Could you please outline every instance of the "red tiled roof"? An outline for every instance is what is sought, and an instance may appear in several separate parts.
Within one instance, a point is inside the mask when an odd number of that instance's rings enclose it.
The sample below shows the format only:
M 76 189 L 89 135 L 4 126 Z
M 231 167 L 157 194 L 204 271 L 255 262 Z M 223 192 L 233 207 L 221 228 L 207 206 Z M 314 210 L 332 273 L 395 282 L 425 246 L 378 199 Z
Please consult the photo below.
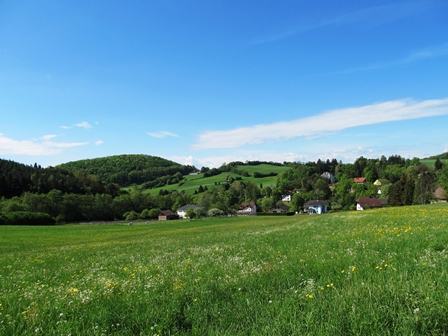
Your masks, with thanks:
M 366 182 L 366 178 L 364 177 L 357 177 L 359 178 L 354 178 L 353 182 L 358 183 L 364 183 Z

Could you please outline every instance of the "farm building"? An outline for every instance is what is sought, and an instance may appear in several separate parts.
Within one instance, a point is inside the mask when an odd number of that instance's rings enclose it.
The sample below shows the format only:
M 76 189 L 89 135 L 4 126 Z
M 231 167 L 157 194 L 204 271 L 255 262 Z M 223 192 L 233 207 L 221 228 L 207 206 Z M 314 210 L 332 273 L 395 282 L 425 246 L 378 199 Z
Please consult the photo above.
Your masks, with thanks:
M 158 216 L 158 220 L 170 220 L 179 219 L 179 216 L 175 213 L 170 210 L 162 210 L 164 211 L 160 211 Z

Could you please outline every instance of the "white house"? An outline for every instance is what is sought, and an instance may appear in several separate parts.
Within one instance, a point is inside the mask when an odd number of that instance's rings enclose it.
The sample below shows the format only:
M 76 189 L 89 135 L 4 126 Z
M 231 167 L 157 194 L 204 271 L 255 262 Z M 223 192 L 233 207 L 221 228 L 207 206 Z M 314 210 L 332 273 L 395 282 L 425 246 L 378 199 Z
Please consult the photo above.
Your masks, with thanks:
M 186 214 L 187 210 L 191 209 L 195 210 L 199 209 L 203 209 L 203 207 L 195 205 L 189 204 L 186 205 L 181 207 L 177 209 L 177 213 L 180 219 L 181 218 L 185 218 L 187 217 Z
M 237 210 L 237 215 L 256 215 L 256 204 L 253 202 L 243 202 L 239 207 L 238 212 Z
M 291 202 L 292 200 L 292 196 L 289 192 L 288 194 L 282 195 L 282 202 Z
M 315 213 L 319 214 L 326 213 L 328 210 L 329 203 L 325 201 L 319 200 L 311 200 L 307 202 L 306 202 L 303 207 L 304 207 L 304 211 L 310 213 Z

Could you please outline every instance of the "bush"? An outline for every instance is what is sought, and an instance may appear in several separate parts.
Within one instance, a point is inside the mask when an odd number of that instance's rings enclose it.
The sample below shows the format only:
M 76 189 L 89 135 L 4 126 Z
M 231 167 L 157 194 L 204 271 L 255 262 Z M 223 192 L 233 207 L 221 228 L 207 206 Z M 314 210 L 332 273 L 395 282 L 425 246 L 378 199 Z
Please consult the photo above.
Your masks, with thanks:
M 138 219 L 139 215 L 134 211 L 133 210 L 129 212 L 126 212 L 124 215 L 125 220 L 128 221 L 134 220 Z
M 13 225 L 53 225 L 56 223 L 55 219 L 50 216 L 49 214 L 40 212 L 16 211 L 12 212 L 6 214 L 7 221 L 6 224 Z

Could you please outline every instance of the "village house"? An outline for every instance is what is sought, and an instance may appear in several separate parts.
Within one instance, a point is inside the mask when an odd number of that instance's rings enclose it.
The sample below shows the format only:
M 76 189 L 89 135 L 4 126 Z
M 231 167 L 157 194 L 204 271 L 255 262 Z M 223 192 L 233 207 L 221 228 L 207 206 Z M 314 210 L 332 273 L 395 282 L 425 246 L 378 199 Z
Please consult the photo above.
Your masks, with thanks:
M 283 195 L 282 196 L 282 202 L 286 202 L 288 203 L 292 201 L 292 195 L 291 193 L 287 193 Z
M 447 199 L 447 194 L 443 188 L 440 187 L 436 189 L 434 193 L 435 198 L 440 201 L 446 201 Z
M 307 202 L 306 202 L 303 207 L 305 212 L 312 214 L 312 213 L 321 214 L 328 212 L 329 203 L 325 201 L 319 200 L 311 200 Z
M 183 219 L 187 217 L 186 214 L 189 209 L 197 210 L 199 209 L 203 209 L 205 208 L 200 206 L 189 204 L 186 205 L 181 207 L 177 209 L 177 214 L 179 217 L 179 218 Z
M 383 202 L 380 201 L 380 200 L 373 196 L 363 196 L 365 197 L 361 197 L 357 200 L 356 207 L 357 210 L 363 210 L 371 208 L 379 208 L 383 206 Z
M 256 215 L 256 204 L 253 202 L 243 202 L 239 207 L 237 213 L 237 215 Z
M 279 204 L 278 204 L 269 210 L 270 213 L 284 213 L 289 212 L 290 208 L 288 205 L 281 203 Z
M 321 177 L 328 180 L 331 185 L 334 184 L 335 184 L 336 180 L 334 175 L 329 172 L 325 172 L 321 174 Z
M 364 177 L 356 177 L 358 178 L 354 178 L 353 181 L 355 183 L 361 184 L 365 184 L 366 180 L 366 178 Z

